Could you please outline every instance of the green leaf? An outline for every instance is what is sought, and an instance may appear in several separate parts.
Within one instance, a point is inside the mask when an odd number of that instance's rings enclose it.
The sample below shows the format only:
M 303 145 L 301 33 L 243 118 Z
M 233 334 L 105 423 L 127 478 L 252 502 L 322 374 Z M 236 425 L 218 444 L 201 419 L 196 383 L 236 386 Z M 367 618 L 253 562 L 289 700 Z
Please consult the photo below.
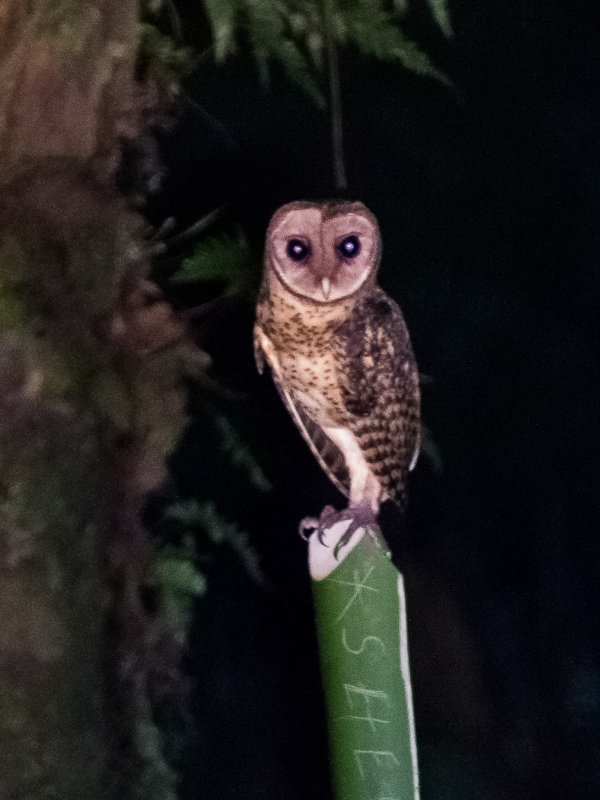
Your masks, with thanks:
M 217 413 L 215 420 L 221 439 L 221 450 L 229 459 L 232 464 L 245 470 L 248 477 L 253 485 L 260 490 L 266 492 L 272 488 L 264 473 L 254 458 L 248 446 L 230 422 L 224 415 Z
M 407 69 L 416 74 L 433 78 L 438 80 L 447 86 L 451 86 L 452 82 L 443 72 L 434 67 L 429 58 L 420 48 L 416 43 L 404 38 L 403 34 L 398 31 L 397 41 L 394 54 L 392 58 L 399 61 Z M 385 56 L 379 56 L 383 59 Z
M 433 66 L 429 58 L 414 41 L 408 40 L 398 26 L 394 24 L 390 15 L 386 12 L 377 8 L 359 5 L 339 11 L 336 20 L 337 35 L 340 41 L 352 42 L 363 54 L 373 56 L 382 61 L 399 61 L 406 68 L 416 74 L 432 77 L 447 85 L 452 84 L 446 76 Z
M 160 586 L 164 590 L 168 590 L 172 594 L 188 596 L 202 596 L 206 590 L 206 579 L 195 567 L 192 561 L 178 553 L 172 553 L 171 555 L 161 556 L 159 555 L 148 578 L 148 585 Z
M 192 537 L 185 537 L 180 545 L 168 544 L 162 547 L 156 552 L 148 570 L 146 578 L 146 584 L 156 588 L 171 598 L 176 597 L 186 598 L 201 596 L 206 592 L 206 580 L 204 576 L 196 567 L 196 546 Z
M 247 276 L 248 250 L 246 241 L 240 236 L 236 237 L 228 236 L 215 236 L 207 238 L 196 245 L 192 255 L 184 259 L 179 269 L 171 278 L 172 282 L 177 284 L 184 283 L 212 281 L 224 281 L 231 285 L 242 283 Z
M 250 41 L 263 85 L 267 86 L 269 81 L 269 71 L 268 67 L 269 57 L 273 55 L 279 46 L 284 35 L 285 18 L 283 14 L 284 4 L 275 0 L 268 4 L 261 0 L 244 0 L 244 11 L 243 18 L 245 31 Z
M 165 513 L 165 518 L 175 520 L 179 522 L 186 528 L 191 528 L 198 523 L 198 512 L 199 502 L 193 499 L 181 500 L 171 504 L 167 509 Z
M 236 38 L 242 31 L 250 43 L 262 83 L 269 85 L 271 63 L 279 66 L 289 81 L 310 97 L 320 107 L 325 107 L 326 103 L 324 92 L 319 84 L 319 78 L 326 66 L 323 57 L 324 44 L 328 33 L 339 45 L 354 44 L 363 54 L 383 60 L 398 60 L 410 71 L 435 78 L 450 85 L 448 78 L 433 66 L 429 59 L 414 42 L 407 40 L 397 23 L 397 18 L 386 10 L 383 3 L 372 0 L 339 0 L 330 17 L 331 30 L 325 30 L 322 4 L 300 0 L 203 0 L 213 35 L 216 61 L 220 62 L 235 51 Z M 446 0 L 425 0 L 435 20 L 445 35 L 450 36 L 452 32 Z M 397 2 L 395 6 L 403 11 L 406 4 Z
M 445 36 L 449 37 L 453 36 L 453 31 L 450 20 L 447 0 L 426 0 L 428 5 L 430 8 L 432 15 Z
M 325 96 L 311 72 L 308 60 L 297 45 L 290 39 L 280 39 L 273 51 L 274 57 L 282 68 L 288 80 L 310 97 L 318 107 L 325 108 L 326 104 Z
M 210 502 L 202 502 L 192 499 L 173 504 L 167 511 L 165 517 L 181 522 L 187 528 L 191 530 L 196 527 L 202 528 L 212 541 L 217 544 L 227 543 L 238 556 L 246 569 L 247 573 L 259 584 L 264 582 L 264 576 L 260 568 L 258 556 L 249 542 L 249 538 L 246 532 L 239 529 L 235 522 L 229 521 L 218 512 L 214 503 Z
M 185 643 L 188 633 L 195 599 L 205 594 L 207 584 L 205 576 L 196 567 L 196 548 L 194 540 L 190 537 L 185 537 L 180 545 L 166 544 L 156 551 L 146 573 L 145 585 L 155 591 L 160 617 L 169 630 L 170 638 L 181 645 Z
M 234 53 L 236 48 L 235 37 L 235 32 L 237 11 L 240 7 L 240 3 L 235 0 L 204 0 L 204 5 L 213 36 L 215 59 L 218 63 L 223 62 L 227 56 Z
M 151 66 L 157 73 L 161 73 L 167 76 L 175 76 L 179 77 L 187 73 L 191 69 L 193 64 L 192 49 L 188 47 L 182 47 L 176 44 L 171 37 L 163 34 L 154 24 L 147 22 L 141 22 L 138 26 L 139 43 L 138 48 L 138 55 L 140 62 Z

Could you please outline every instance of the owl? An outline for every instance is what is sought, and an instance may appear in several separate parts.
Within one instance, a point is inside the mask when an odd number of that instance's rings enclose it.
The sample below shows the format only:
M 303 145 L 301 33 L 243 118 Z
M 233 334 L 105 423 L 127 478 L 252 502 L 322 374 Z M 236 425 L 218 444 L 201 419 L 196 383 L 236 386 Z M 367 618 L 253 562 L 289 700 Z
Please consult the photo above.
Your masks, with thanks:
M 262 373 L 266 359 L 286 407 L 322 468 L 350 502 L 343 512 L 327 506 L 318 518 L 306 517 L 300 524 L 301 535 L 316 531 L 321 539 L 325 530 L 338 521 L 349 520 L 342 544 L 361 526 L 376 530 L 380 504 L 388 498 L 405 507 L 407 475 L 417 462 L 420 434 L 420 397 L 417 367 L 401 311 L 376 283 L 381 247 L 377 220 L 361 202 L 294 202 L 281 207 L 274 215 L 267 230 L 263 279 L 257 303 L 254 343 L 258 370 Z

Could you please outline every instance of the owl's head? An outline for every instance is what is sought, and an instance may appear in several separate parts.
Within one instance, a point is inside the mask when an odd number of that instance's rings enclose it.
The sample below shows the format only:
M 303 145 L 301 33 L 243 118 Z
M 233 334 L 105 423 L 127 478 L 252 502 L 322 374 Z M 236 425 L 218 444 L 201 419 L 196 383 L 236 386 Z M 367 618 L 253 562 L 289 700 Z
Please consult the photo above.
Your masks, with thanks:
M 270 269 L 286 288 L 298 296 L 320 303 L 331 303 L 351 296 L 365 284 L 374 282 L 380 258 L 380 235 L 375 217 L 362 203 L 328 202 L 321 204 L 306 202 L 295 202 L 282 206 L 272 217 L 266 236 L 265 269 Z

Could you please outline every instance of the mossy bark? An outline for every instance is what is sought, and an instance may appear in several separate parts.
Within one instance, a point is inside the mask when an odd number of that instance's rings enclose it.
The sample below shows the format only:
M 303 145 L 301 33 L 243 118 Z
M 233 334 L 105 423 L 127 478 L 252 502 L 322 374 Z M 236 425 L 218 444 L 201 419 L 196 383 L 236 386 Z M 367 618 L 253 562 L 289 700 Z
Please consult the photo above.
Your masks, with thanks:
M 94 518 L 97 463 L 90 419 L 80 418 L 70 408 L 32 398 L 5 399 L 0 411 L 0 668 L 0 796 L 10 798 L 99 798 L 104 796 L 106 757 L 103 721 L 102 622 L 107 600 L 98 565 Z
M 134 83 L 138 4 L 133 0 L 4 0 L 0 6 L 0 799 L 173 797 L 173 777 L 162 759 L 152 723 L 147 690 L 152 629 L 138 597 L 149 545 L 139 517 L 146 493 L 159 485 L 165 474 L 164 460 L 184 422 L 184 397 L 180 379 L 185 341 L 184 330 L 158 292 L 145 278 L 148 268 L 141 242 L 142 225 L 115 188 L 120 138 L 139 132 L 144 109 L 143 88 Z

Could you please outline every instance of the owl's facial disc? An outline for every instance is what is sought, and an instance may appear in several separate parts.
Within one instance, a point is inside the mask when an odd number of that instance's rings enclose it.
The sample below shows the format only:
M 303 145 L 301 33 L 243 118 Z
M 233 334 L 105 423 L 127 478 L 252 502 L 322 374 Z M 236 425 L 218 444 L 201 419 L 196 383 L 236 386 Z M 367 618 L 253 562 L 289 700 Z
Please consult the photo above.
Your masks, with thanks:
M 360 239 L 358 235 L 354 234 L 350 234 L 336 243 L 336 251 L 344 261 L 350 262 L 357 257 L 361 249 Z M 324 300 L 328 300 L 331 294 L 332 282 L 336 283 L 340 265 L 334 261 L 334 269 L 331 276 L 327 275 L 322 277 L 320 287 Z
M 347 204 L 340 210 L 327 204 L 322 207 L 302 204 L 292 204 L 282 209 L 273 218 L 267 238 L 269 262 L 280 281 L 294 293 L 319 303 L 334 302 L 352 295 L 370 278 L 374 277 L 379 261 L 379 235 L 376 222 L 371 214 L 361 204 Z

